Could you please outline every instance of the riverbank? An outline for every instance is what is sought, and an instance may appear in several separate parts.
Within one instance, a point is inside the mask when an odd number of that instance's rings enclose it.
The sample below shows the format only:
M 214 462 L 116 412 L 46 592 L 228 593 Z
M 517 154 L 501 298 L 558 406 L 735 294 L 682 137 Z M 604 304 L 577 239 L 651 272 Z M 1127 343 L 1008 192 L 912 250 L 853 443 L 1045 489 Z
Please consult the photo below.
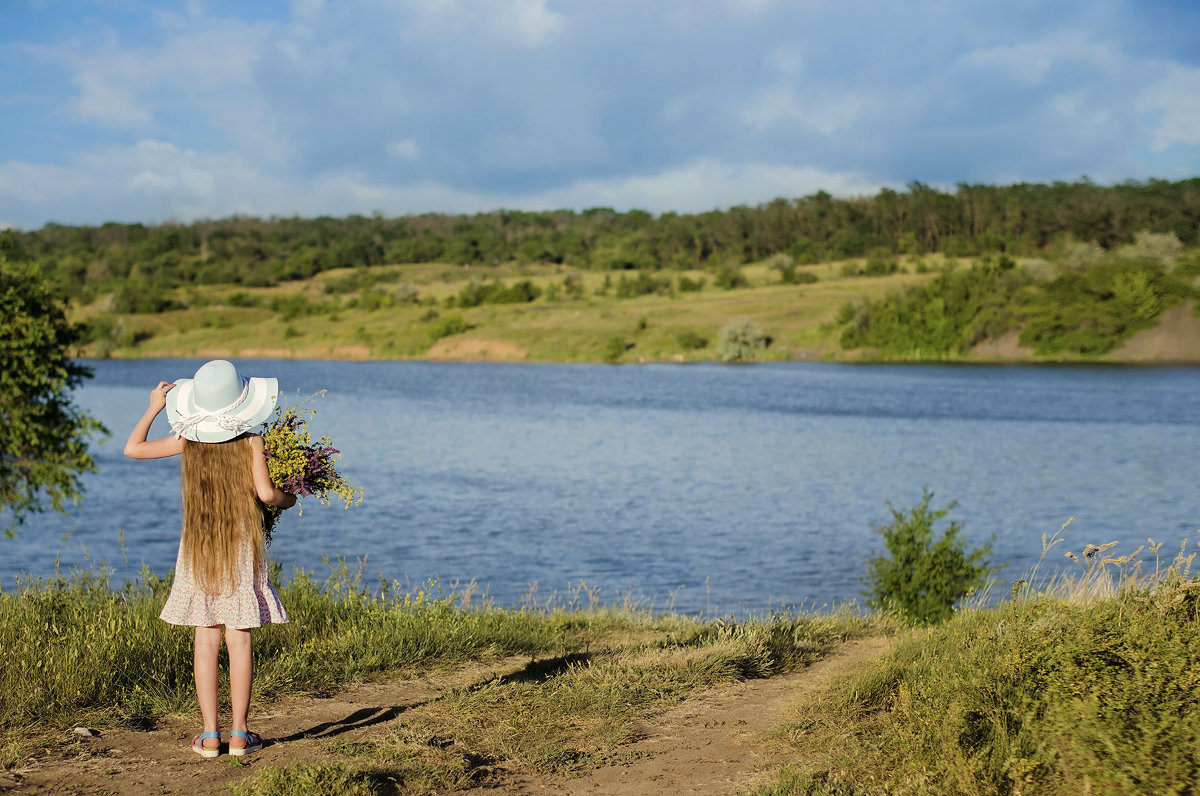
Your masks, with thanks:
M 356 360 L 418 359 L 431 361 L 677 363 L 720 361 L 719 339 L 724 326 L 746 318 L 759 326 L 766 344 L 753 355 L 757 361 L 879 361 L 872 350 L 843 350 L 838 316 L 844 306 L 864 303 L 927 281 L 948 263 L 940 257 L 907 260 L 896 272 L 869 277 L 858 260 L 796 267 L 788 282 L 765 263 L 741 268 L 730 287 L 717 286 L 710 272 L 601 272 L 572 270 L 552 265 L 508 265 L 482 269 L 434 264 L 325 271 L 309 279 L 269 287 L 201 286 L 173 291 L 155 313 L 114 313 L 112 295 L 72 309 L 72 319 L 88 324 L 90 339 L 80 352 L 87 357 L 281 358 Z M 1189 302 L 1165 311 L 1156 323 L 1103 356 L 1038 356 L 1018 343 L 1015 331 L 980 343 L 967 356 L 933 360 L 989 363 L 1094 362 L 1140 364 L 1200 364 L 1200 319 Z
M 1080 575 L 1050 583 L 1021 579 L 1001 605 L 963 610 L 941 626 L 907 629 L 893 617 L 852 613 L 794 614 L 736 623 L 648 614 L 630 606 L 601 606 L 574 592 L 566 600 L 502 611 L 464 592 L 433 597 L 371 587 L 343 568 L 323 584 L 297 577 L 282 589 L 294 621 L 256 633 L 257 674 L 252 722 L 273 741 L 253 758 L 202 760 L 185 749 L 199 722 L 191 697 L 189 634 L 153 619 L 165 584 L 149 575 L 115 592 L 95 574 L 0 593 L 0 643 L 10 652 L 0 675 L 0 784 L 19 793 L 81 792 L 248 793 L 586 792 L 649 793 L 667 789 L 772 794 L 849 793 L 1183 792 L 1193 786 L 1200 766 L 1200 715 L 1189 708 L 1200 688 L 1200 582 L 1188 573 L 1194 557 L 1185 544 L 1173 562 L 1158 562 L 1161 545 L 1151 545 L 1143 576 L 1136 555 L 1111 560 L 1093 545 L 1079 552 Z

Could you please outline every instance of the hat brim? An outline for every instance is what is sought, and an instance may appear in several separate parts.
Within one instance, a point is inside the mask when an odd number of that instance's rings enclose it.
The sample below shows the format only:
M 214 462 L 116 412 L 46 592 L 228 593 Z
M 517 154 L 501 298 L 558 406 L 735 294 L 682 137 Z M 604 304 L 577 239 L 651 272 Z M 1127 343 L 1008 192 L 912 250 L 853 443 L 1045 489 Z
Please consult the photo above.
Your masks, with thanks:
M 208 414 L 198 421 L 176 432 L 180 436 L 191 441 L 211 443 L 228 441 L 257 428 L 268 420 L 276 406 L 278 397 L 278 379 L 271 377 L 250 377 L 246 397 L 230 410 L 218 416 Z M 166 394 L 167 418 L 174 432 L 179 421 L 206 412 L 195 404 L 193 391 L 194 379 L 187 378 L 176 380 L 175 387 Z

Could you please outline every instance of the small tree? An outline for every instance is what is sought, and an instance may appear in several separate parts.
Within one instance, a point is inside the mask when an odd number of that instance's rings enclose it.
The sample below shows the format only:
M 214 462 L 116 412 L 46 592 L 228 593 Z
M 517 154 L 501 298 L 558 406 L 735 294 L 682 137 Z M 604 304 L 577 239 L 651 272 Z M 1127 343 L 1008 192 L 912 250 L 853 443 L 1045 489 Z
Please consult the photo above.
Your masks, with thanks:
M 968 553 L 959 535 L 962 525 L 952 521 L 938 540 L 932 526 L 958 504 L 953 502 L 944 508 L 932 511 L 928 508 L 933 495 L 926 487 L 920 504 L 906 513 L 888 505 L 893 517 L 892 523 L 876 527 L 891 557 L 872 554 L 868 559 L 868 574 L 862 581 L 871 588 L 866 594 L 869 606 L 881 609 L 898 610 L 914 623 L 937 623 L 949 617 L 958 601 L 982 588 L 995 568 L 986 559 L 991 554 L 992 540 Z
M 743 362 L 753 360 L 759 350 L 765 348 L 767 340 L 761 328 L 750 319 L 738 319 L 727 324 L 719 331 L 716 353 L 723 362 Z
M 12 237 L 8 231 L 0 239 L 0 387 L 0 495 L 0 505 L 9 511 L 13 522 L 4 531 L 9 536 L 30 512 L 42 512 L 48 506 L 63 512 L 67 501 L 77 504 L 83 492 L 79 479 L 82 473 L 95 471 L 95 464 L 87 449 L 88 437 L 109 433 L 98 421 L 74 406 L 69 393 L 91 375 L 91 370 L 71 360 L 69 354 L 80 338 L 79 328 L 67 320 L 60 300 L 29 266 L 8 263 L 2 252 Z

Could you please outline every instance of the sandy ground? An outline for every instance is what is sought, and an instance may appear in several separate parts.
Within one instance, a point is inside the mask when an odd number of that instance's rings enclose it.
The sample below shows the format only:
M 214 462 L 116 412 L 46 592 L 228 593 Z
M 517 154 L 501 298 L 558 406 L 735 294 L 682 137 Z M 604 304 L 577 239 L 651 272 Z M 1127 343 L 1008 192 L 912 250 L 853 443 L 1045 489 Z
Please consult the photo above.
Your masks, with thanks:
M 198 730 L 193 719 L 169 718 L 149 732 L 115 730 L 87 739 L 65 730 L 60 747 L 45 750 L 18 769 L 0 773 L 0 792 L 19 794 L 218 794 L 264 767 L 329 758 L 322 750 L 331 740 L 368 739 L 391 722 L 404 720 L 404 712 L 437 697 L 443 691 L 519 670 L 528 659 L 514 659 L 492 666 L 472 666 L 446 675 L 350 686 L 326 698 L 287 699 L 254 711 L 250 725 L 271 740 L 262 751 L 240 760 L 224 754 L 215 760 L 203 759 L 187 750 L 188 739 Z M 804 712 L 805 704 L 828 688 L 835 679 L 885 650 L 888 642 L 879 638 L 848 642 L 831 656 L 805 670 L 766 680 L 754 680 L 705 692 L 639 728 L 640 739 L 628 748 L 630 763 L 610 766 L 575 776 L 547 777 L 495 769 L 485 790 L 505 794 L 736 794 L 767 780 L 778 766 L 791 760 L 786 750 L 767 737 L 774 728 Z
M 1195 315 L 1194 302 L 1188 301 L 1163 313 L 1157 326 L 1138 333 L 1113 353 L 1112 358 L 1126 362 L 1166 363 L 1173 362 L 1184 362 L 1193 363 L 1200 359 L 1200 318 Z
M 427 351 L 424 358 L 432 360 L 453 361 L 499 361 L 520 360 L 526 358 L 526 351 L 514 344 L 497 340 L 469 337 L 454 337 L 441 339 Z

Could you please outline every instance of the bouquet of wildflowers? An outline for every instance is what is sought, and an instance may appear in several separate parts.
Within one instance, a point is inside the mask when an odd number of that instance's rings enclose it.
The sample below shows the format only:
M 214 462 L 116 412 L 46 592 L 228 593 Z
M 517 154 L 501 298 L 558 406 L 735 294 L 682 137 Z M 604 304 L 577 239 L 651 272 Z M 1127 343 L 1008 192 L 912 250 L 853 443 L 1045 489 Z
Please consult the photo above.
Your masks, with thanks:
M 267 467 L 271 480 L 276 486 L 301 498 L 316 495 L 322 505 L 341 500 L 346 509 L 362 501 L 363 490 L 338 472 L 335 464 L 342 454 L 325 435 L 314 444 L 307 422 L 317 413 L 315 409 L 303 405 L 310 400 L 324 395 L 326 391 L 320 391 L 296 406 L 278 406 L 263 435 Z M 266 506 L 264 513 L 264 528 L 266 539 L 269 544 L 275 526 L 284 510 L 274 506 Z

